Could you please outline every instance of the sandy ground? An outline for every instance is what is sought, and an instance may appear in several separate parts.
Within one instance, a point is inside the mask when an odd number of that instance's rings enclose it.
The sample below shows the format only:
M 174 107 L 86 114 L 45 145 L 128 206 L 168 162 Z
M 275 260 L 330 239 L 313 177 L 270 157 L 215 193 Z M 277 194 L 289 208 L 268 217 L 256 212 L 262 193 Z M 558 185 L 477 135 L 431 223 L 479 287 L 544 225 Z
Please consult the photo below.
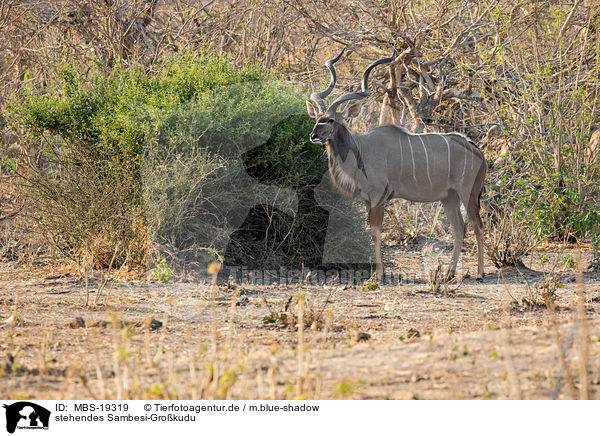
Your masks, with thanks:
M 0 329 L 0 397 L 19 398 L 280 398 L 442 399 L 569 398 L 588 395 L 598 399 L 600 343 L 600 274 L 583 270 L 583 285 L 561 259 L 567 253 L 575 257 L 574 250 L 545 249 L 526 258 L 528 268 L 498 270 L 487 264 L 488 274 L 480 283 L 466 273 L 475 271 L 472 246 L 466 252 L 458 275 L 465 277 L 437 290 L 432 288 L 423 264 L 436 265 L 439 253 L 448 258 L 449 243 L 433 243 L 411 248 L 386 248 L 387 257 L 402 263 L 403 275 L 412 279 L 400 286 L 384 286 L 376 290 L 339 286 L 212 286 L 204 284 L 143 281 L 126 277 L 103 279 L 98 272 L 88 282 L 90 304 L 85 307 L 86 289 L 84 281 L 67 266 L 26 266 L 8 263 L 0 265 L 0 316 L 5 322 Z M 529 304 L 533 300 L 541 301 L 542 281 L 555 275 L 556 311 Z M 307 325 L 299 332 L 293 317 L 301 314 Z M 585 290 L 585 302 L 579 304 L 580 289 Z M 302 309 L 298 305 L 298 295 L 304 295 Z M 590 256 L 584 252 L 582 266 Z

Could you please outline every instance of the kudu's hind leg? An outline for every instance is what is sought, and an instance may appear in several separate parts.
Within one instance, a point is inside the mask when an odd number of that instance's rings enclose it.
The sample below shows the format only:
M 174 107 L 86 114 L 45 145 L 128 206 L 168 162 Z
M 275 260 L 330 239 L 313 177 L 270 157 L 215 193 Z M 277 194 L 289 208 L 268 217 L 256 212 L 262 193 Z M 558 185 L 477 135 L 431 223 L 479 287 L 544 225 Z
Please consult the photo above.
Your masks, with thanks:
M 471 190 L 469 193 L 465 192 L 461 194 L 463 203 L 466 207 L 469 220 L 472 222 L 477 242 L 478 268 L 477 279 L 482 279 L 484 276 L 484 242 L 483 223 L 480 214 L 480 197 L 487 170 L 487 167 L 484 162 L 480 168 Z
M 479 195 L 481 191 L 481 187 L 476 187 L 477 189 L 476 194 L 472 194 L 467 208 L 467 212 L 470 220 L 472 222 L 477 242 L 478 266 L 478 270 L 477 279 L 483 279 L 485 274 L 484 269 L 484 242 L 483 223 L 479 212 L 480 206 Z
M 383 277 L 383 271 L 381 253 L 381 235 L 384 212 L 384 206 L 376 206 L 368 210 L 368 221 L 370 226 L 372 239 L 375 246 L 376 266 L 376 275 L 378 280 L 381 281 Z
M 477 279 L 481 279 L 485 276 L 484 267 L 484 240 L 483 227 L 481 218 L 479 214 L 478 206 L 474 211 L 469 213 L 469 217 L 473 225 L 476 238 L 477 242 L 478 266 L 478 270 Z
M 455 274 L 458 261 L 461 251 L 464 239 L 465 226 L 460 209 L 461 202 L 459 196 L 454 190 L 450 190 L 446 199 L 442 200 L 443 207 L 453 229 L 454 237 L 454 248 L 451 263 L 447 273 L 447 279 L 451 279 Z

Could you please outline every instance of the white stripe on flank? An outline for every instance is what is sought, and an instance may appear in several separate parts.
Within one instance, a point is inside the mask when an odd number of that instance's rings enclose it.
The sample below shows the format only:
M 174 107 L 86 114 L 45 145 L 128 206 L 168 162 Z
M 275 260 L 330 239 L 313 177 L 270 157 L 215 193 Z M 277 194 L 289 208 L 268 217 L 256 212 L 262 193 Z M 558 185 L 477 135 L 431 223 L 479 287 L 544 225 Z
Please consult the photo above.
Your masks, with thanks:
M 475 153 L 471 152 L 471 171 L 473 170 L 474 164 L 474 154 Z
M 450 146 L 449 142 L 446 137 L 442 134 L 443 135 L 440 135 L 445 141 L 447 145 L 448 155 L 448 182 L 450 179 L 450 164 L 451 166 L 450 159 Z
M 422 145 L 425 152 L 426 163 L 427 171 L 427 177 L 432 188 L 433 186 L 433 184 L 430 175 L 429 163 L 428 158 L 428 153 L 425 146 L 423 139 L 422 140 L 421 136 L 418 136 L 419 140 L 420 140 Z
M 399 138 L 400 152 L 400 168 L 399 181 L 401 181 L 402 172 L 403 164 L 403 148 L 401 139 L 401 135 Z
M 412 168 L 413 176 L 415 183 L 419 183 L 417 181 L 415 169 L 415 165 L 413 149 L 412 144 L 410 138 L 410 136 L 408 136 L 410 149 L 411 153 L 412 164 Z
M 463 180 L 466 172 L 467 160 L 466 156 L 465 155 L 463 169 L 461 180 Z M 472 151 L 471 154 L 472 155 L 473 155 Z

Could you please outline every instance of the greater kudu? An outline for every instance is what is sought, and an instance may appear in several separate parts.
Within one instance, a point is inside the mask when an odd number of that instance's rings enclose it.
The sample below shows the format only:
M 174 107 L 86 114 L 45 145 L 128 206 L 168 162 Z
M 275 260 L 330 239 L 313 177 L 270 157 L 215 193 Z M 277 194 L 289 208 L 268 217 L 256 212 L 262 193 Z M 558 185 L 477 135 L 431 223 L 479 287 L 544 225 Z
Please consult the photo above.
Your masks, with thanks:
M 460 133 L 413 133 L 404 128 L 391 125 L 377 127 L 364 134 L 357 134 L 350 131 L 345 124 L 345 119 L 358 115 L 361 105 L 359 100 L 368 96 L 368 81 L 370 72 L 378 65 L 392 62 L 396 55 L 395 50 L 391 57 L 378 60 L 370 65 L 363 74 L 360 91 L 342 95 L 327 108 L 323 101 L 332 91 L 336 82 L 336 73 L 333 64 L 339 60 L 344 50 L 339 55 L 325 63 L 331 75 L 329 86 L 323 91 L 311 94 L 310 98 L 316 106 L 307 101 L 308 115 L 318 120 L 310 136 L 312 142 L 323 144 L 327 152 L 331 179 L 341 191 L 351 196 L 358 196 L 366 203 L 371 233 L 375 246 L 377 279 L 381 280 L 383 273 L 381 254 L 381 232 L 386 202 L 394 198 L 400 198 L 415 202 L 428 202 L 441 201 L 454 232 L 454 249 L 447 276 L 453 278 L 463 244 L 465 227 L 461 212 L 461 203 L 465 206 L 467 214 L 473 225 L 477 241 L 478 261 L 478 279 L 484 276 L 483 251 L 483 225 L 479 213 L 481 193 L 487 170 L 487 165 L 483 154 L 473 141 Z M 337 108 L 346 101 L 351 101 L 344 111 L 338 113 Z

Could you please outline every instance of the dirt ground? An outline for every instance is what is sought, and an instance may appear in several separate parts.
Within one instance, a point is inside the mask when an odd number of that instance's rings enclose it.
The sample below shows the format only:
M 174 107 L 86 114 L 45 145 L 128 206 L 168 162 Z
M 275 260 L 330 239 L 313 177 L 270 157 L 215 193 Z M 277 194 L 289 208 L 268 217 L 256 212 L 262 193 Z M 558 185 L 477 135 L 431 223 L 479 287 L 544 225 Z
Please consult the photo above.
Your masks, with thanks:
M 86 283 L 70 266 L 27 266 L 10 263 L 0 264 L 0 309 L 1 323 L 0 397 L 49 399 L 98 398 L 186 398 L 277 399 L 295 398 L 424 399 L 535 399 L 599 397 L 600 371 L 600 273 L 583 269 L 583 285 L 568 259 L 577 259 L 577 250 L 547 247 L 525 258 L 525 267 L 498 270 L 486 263 L 488 274 L 482 282 L 468 276 L 476 270 L 472 245 L 464 253 L 459 275 L 463 278 L 436 290 L 422 263 L 437 264 L 437 255 L 449 257 L 449 243 L 432 241 L 415 247 L 387 247 L 386 255 L 402 266 L 403 275 L 412 279 L 400 286 L 383 286 L 376 290 L 339 286 L 213 286 L 205 284 L 145 281 L 126 275 L 104 279 L 98 272 L 88 280 L 89 305 L 85 307 Z M 543 293 L 550 296 L 555 291 L 555 311 L 542 307 Z M 584 251 L 580 265 L 588 265 L 590 253 Z M 304 321 L 300 331 L 295 327 L 300 316 Z M 578 300 L 583 288 L 585 301 Z

